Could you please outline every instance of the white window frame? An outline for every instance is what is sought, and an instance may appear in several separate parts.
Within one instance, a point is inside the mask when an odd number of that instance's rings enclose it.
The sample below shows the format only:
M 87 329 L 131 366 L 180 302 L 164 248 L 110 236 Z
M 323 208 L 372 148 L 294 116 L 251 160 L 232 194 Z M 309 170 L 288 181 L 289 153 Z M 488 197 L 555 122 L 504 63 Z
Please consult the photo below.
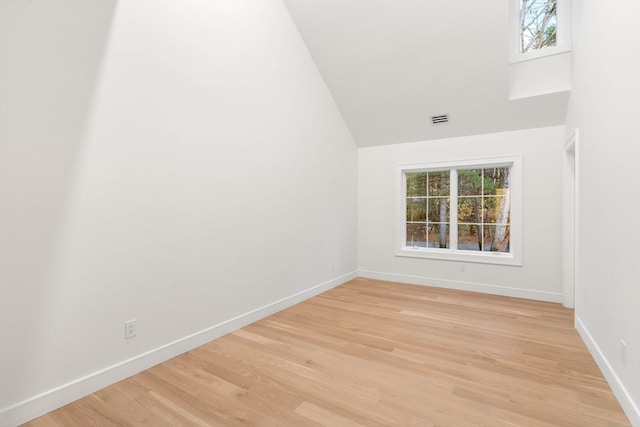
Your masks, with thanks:
M 415 164 L 402 164 L 396 166 L 396 242 L 395 255 L 401 257 L 420 258 L 440 260 L 522 266 L 522 204 L 523 198 L 522 165 L 522 157 L 518 155 L 510 156 Z M 406 174 L 414 172 L 426 172 L 448 170 L 462 170 L 478 168 L 500 167 L 511 166 L 510 243 L 510 252 L 506 253 L 486 251 L 457 250 L 457 209 L 451 209 L 450 214 L 449 238 L 451 248 L 443 248 L 415 247 L 406 245 Z M 450 187 L 456 191 L 451 191 L 450 206 L 457 206 L 457 174 L 453 173 L 451 177 Z
M 514 63 L 531 60 L 567 52 L 571 50 L 571 4 L 570 0 L 558 0 L 557 14 L 556 45 L 547 47 L 540 49 L 522 53 L 520 50 L 520 0 L 511 0 L 509 4 L 510 23 L 509 27 L 510 35 L 509 63 Z

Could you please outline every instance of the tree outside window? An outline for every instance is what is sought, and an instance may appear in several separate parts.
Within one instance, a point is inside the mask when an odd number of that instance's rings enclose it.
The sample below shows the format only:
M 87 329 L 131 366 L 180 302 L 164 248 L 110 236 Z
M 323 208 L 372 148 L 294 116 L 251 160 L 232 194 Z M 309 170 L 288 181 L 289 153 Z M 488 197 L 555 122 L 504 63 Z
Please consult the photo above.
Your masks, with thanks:
M 541 49 L 557 45 L 557 24 L 558 0 L 520 0 L 520 12 L 519 16 L 520 20 L 520 52 L 523 53 Z
M 435 248 L 452 250 L 510 253 L 511 166 L 507 165 L 488 167 L 427 171 L 405 171 L 405 246 L 415 248 Z M 452 241 L 451 232 L 457 238 Z M 451 218 L 455 218 L 452 228 Z M 452 188 L 452 182 L 458 182 Z
M 491 168 L 458 170 L 458 249 L 463 250 L 491 251 L 496 252 L 509 252 L 510 188 L 510 167 L 493 167 Z

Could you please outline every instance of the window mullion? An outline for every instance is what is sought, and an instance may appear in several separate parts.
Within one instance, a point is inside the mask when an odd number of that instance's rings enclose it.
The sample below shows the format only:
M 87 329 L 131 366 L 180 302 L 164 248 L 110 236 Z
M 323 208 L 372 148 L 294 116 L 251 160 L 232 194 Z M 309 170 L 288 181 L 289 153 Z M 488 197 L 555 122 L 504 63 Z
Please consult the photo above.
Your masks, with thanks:
M 453 168 L 450 171 L 450 225 L 449 229 L 450 233 L 449 237 L 451 250 L 458 250 L 458 178 L 457 169 Z

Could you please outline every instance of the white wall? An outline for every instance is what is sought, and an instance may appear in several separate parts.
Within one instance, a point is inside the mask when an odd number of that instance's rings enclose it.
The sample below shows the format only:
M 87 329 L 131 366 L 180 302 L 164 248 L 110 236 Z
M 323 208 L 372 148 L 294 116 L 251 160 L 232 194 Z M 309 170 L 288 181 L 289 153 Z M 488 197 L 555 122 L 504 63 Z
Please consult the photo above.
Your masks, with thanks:
M 80 2 L 76 1 L 32 2 L 2 0 L 2 117 L 1 294 L 0 425 L 12 425 L 44 412 L 354 276 L 356 268 L 357 152 L 352 138 L 282 3 L 278 2 Z M 139 331 L 134 339 L 124 340 L 124 321 L 136 317 Z
M 578 282 L 576 288 L 576 325 L 634 426 L 640 423 L 640 197 L 640 57 L 640 1 L 580 1 L 574 3 L 573 69 L 572 86 L 566 125 L 567 138 L 577 127 L 579 131 L 579 171 Z M 625 364 L 621 354 L 620 340 L 627 342 Z
M 512 100 L 551 94 L 559 92 L 565 92 L 571 90 L 571 52 L 566 52 L 549 56 L 545 56 L 531 60 L 512 63 L 508 64 L 509 70 L 509 99 Z M 517 4 L 513 2 L 510 4 Z
M 564 127 L 550 127 L 537 129 L 359 149 L 359 207 L 359 268 L 361 276 L 438 286 L 561 302 L 562 284 L 561 243 L 562 151 Z M 450 161 L 503 156 L 521 154 L 523 165 L 523 266 L 511 266 L 473 263 L 464 263 L 465 271 L 461 271 L 461 262 L 399 257 L 395 256 L 394 222 L 395 218 L 395 167 L 400 164 Z

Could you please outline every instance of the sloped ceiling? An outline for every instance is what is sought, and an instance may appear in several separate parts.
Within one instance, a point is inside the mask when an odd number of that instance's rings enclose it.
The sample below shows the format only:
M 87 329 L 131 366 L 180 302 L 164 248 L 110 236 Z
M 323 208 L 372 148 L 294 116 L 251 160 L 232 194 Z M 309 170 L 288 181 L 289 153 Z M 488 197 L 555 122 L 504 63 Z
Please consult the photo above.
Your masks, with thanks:
M 345 119 L 358 145 L 362 147 L 557 125 L 564 124 L 568 92 L 509 101 L 508 93 L 508 0 L 285 0 L 286 6 Z M 450 120 L 448 124 L 432 125 L 430 117 L 438 114 L 449 114 Z

